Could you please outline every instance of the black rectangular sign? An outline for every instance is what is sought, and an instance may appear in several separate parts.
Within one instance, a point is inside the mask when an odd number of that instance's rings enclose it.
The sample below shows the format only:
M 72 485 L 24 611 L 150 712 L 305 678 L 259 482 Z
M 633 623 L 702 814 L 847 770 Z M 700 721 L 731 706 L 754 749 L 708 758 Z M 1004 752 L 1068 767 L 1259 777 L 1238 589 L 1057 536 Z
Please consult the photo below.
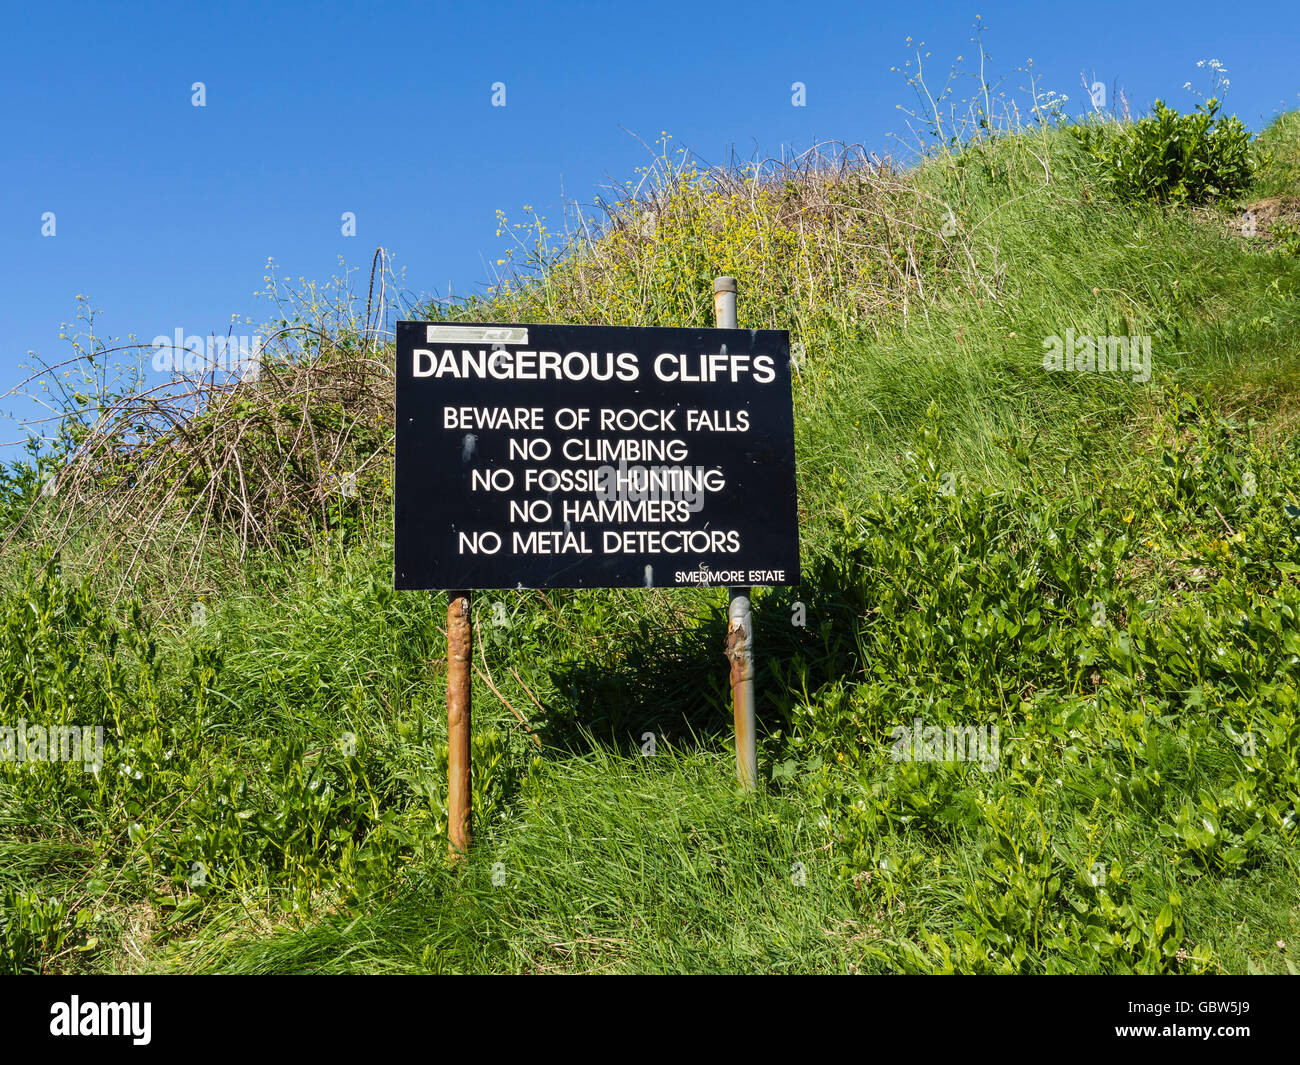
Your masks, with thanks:
M 799 564 L 789 343 L 786 331 L 398 322 L 396 355 L 395 587 L 444 589 L 798 584 Z

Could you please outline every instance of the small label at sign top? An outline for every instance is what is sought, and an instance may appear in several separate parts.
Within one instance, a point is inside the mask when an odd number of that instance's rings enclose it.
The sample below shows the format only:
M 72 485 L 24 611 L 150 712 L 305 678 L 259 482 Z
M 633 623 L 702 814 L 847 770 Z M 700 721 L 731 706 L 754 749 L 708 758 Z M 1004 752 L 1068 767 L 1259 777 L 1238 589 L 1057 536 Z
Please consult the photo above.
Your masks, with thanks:
M 427 325 L 426 342 L 524 344 L 528 344 L 528 329 L 523 327 L 464 326 L 454 325 Z
M 781 330 L 549 325 L 541 323 L 440 323 L 400 321 L 396 326 L 396 417 L 394 511 L 394 586 L 400 589 L 573 588 L 798 585 L 800 578 L 789 334 Z M 438 340 L 452 331 L 476 333 L 476 340 Z

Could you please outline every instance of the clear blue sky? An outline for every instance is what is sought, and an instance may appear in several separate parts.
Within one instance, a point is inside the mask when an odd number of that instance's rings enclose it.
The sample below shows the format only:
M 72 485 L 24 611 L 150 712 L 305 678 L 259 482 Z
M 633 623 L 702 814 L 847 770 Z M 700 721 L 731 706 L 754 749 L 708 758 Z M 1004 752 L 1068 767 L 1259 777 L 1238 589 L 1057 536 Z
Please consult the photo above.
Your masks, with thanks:
M 1300 3 L 1203 3 L 1198 0 L 1046 3 L 580 3 L 172 3 L 152 4 L 7 4 L 0 46 L 0 158 L 0 393 L 18 383 L 29 348 L 52 361 L 66 353 L 59 325 L 74 318 L 80 293 L 102 312 L 101 331 L 108 335 L 224 334 L 232 315 L 264 316 L 267 303 L 253 299 L 272 256 L 288 275 L 327 280 L 345 262 L 367 268 L 376 245 L 390 249 L 413 291 L 434 295 L 475 290 L 505 246 L 495 235 L 497 208 L 519 219 L 523 203 L 555 216 L 562 195 L 589 203 L 602 183 L 626 180 L 649 156 L 626 129 L 651 142 L 664 130 L 708 160 L 773 154 L 829 137 L 889 149 L 888 133 L 904 129 L 896 104 L 913 102 L 900 69 L 920 41 L 940 82 L 957 56 L 972 57 L 972 23 L 981 15 L 993 74 L 1009 73 L 1008 88 L 1025 84 L 1015 70 L 1031 59 L 1045 86 L 1069 94 L 1072 114 L 1085 103 L 1080 74 L 1123 87 L 1138 111 L 1159 96 L 1185 110 L 1197 101 L 1184 82 L 1209 90 L 1197 60 L 1219 58 L 1230 74 L 1226 104 L 1254 129 L 1300 102 Z M 506 107 L 491 107 L 492 83 L 506 84 Z M 356 212 L 356 237 L 340 234 L 344 211 Z M 794 81 L 806 83 L 806 107 L 790 103 Z M 206 83 L 206 107 L 191 106 L 195 81 Z M 41 236 L 43 213 L 55 212 L 56 236 Z

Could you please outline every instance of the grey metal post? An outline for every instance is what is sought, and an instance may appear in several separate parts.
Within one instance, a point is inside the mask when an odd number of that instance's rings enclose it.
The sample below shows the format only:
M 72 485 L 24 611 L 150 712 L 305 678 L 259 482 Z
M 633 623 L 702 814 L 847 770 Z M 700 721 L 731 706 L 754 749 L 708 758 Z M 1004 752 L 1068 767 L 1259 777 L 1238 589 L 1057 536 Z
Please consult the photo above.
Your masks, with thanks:
M 735 734 L 737 777 L 744 791 L 752 791 L 756 787 L 757 775 L 752 619 L 749 587 L 731 587 L 729 591 L 728 624 L 725 653 L 729 661 Z M 714 290 L 715 325 L 721 329 L 737 329 L 737 284 L 734 277 L 722 276 L 715 279 Z

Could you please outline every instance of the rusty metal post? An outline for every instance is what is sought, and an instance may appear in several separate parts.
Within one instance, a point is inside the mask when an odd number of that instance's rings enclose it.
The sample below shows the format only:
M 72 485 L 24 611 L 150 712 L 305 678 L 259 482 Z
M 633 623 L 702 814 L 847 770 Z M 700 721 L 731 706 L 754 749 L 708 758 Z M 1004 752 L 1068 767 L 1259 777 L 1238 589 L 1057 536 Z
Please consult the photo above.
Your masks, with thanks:
M 749 587 L 734 587 L 729 589 L 728 626 L 725 653 L 729 661 L 736 749 L 737 778 L 744 790 L 751 791 L 756 787 L 757 773 L 752 618 Z M 725 329 L 737 329 L 737 284 L 734 277 L 722 276 L 715 279 L 714 290 L 715 326 Z
M 471 680 L 472 658 L 471 599 L 469 591 L 448 592 L 447 628 L 447 684 L 446 697 L 448 724 L 448 811 L 449 853 L 453 859 L 465 857 L 470 844 L 472 824 L 471 759 Z

